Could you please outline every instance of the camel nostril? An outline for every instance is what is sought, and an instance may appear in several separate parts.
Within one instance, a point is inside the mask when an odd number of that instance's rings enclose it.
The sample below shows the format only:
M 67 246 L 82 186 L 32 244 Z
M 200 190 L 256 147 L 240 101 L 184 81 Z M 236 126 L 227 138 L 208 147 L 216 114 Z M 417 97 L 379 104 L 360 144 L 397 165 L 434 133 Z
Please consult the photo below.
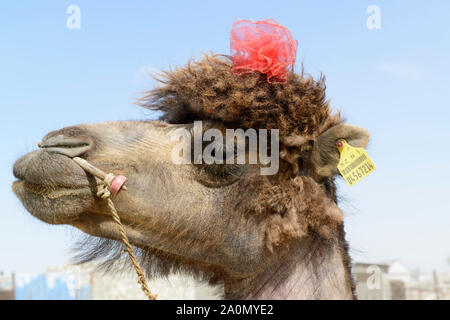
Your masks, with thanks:
M 82 138 L 66 137 L 63 135 L 56 135 L 48 138 L 38 144 L 39 148 L 40 148 L 50 153 L 56 153 L 60 154 L 65 155 L 72 158 L 79 156 L 87 152 L 91 148 L 92 144 L 87 138 Z

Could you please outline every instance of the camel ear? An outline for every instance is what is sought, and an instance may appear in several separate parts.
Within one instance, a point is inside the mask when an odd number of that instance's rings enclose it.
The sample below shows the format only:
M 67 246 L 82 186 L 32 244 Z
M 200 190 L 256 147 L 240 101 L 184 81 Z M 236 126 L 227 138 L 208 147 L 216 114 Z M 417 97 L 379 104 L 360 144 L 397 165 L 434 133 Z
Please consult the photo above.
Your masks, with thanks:
M 336 142 L 340 139 L 345 139 L 350 146 L 357 147 L 366 147 L 369 141 L 369 133 L 366 129 L 346 124 L 340 124 L 329 129 L 320 135 L 317 140 L 312 151 L 311 160 L 316 174 L 323 177 L 331 176 L 338 173 L 337 166 L 339 162 L 340 155 L 336 145 Z

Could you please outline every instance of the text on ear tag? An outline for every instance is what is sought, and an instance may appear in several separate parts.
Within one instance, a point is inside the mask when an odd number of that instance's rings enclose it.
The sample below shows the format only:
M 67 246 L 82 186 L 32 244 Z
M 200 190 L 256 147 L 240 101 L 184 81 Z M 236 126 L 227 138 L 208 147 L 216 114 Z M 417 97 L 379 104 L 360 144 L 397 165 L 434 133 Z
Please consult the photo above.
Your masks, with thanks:
M 337 167 L 340 173 L 346 181 L 348 185 L 352 186 L 371 173 L 376 168 L 374 164 L 364 149 L 350 146 L 346 141 L 342 139 L 338 141 L 338 149 L 340 153 L 340 159 Z

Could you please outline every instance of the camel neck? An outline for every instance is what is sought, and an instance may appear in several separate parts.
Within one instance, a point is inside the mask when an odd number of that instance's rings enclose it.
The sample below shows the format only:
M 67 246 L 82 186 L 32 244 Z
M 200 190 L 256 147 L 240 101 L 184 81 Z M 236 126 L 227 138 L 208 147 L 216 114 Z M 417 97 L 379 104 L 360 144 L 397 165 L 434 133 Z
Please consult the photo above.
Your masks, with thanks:
M 257 277 L 225 284 L 225 299 L 354 299 L 350 271 L 347 265 L 348 261 L 346 248 L 340 240 L 334 243 L 312 236 L 308 239 L 304 239 L 298 247 L 290 249 L 284 259 Z

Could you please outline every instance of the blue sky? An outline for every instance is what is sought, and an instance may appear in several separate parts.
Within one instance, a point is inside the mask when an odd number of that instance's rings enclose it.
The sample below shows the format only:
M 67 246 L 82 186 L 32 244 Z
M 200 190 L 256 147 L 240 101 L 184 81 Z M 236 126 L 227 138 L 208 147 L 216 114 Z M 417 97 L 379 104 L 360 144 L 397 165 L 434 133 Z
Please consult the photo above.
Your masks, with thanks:
M 13 162 L 20 156 L 35 149 L 38 141 L 49 131 L 80 123 L 102 121 L 153 118 L 152 114 L 132 104 L 140 91 L 151 88 L 154 84 L 145 72 L 184 64 L 188 59 L 198 57 L 204 52 L 229 53 L 229 30 L 235 20 L 241 18 L 257 20 L 273 18 L 288 28 L 299 42 L 297 68 L 303 60 L 306 71 L 316 76 L 322 71 L 327 77 L 327 94 L 335 110 L 341 110 L 350 123 L 367 128 L 371 133 L 371 144 L 367 150 L 378 169 L 353 188 L 339 183 L 352 255 L 355 260 L 381 261 L 398 259 L 411 268 L 426 270 L 445 267 L 450 251 L 450 198 L 448 183 L 450 176 L 449 82 L 450 66 L 450 3 L 446 1 L 280 1 L 74 1 L 4 2 L 0 8 L 0 104 L 2 115 L 0 174 L 0 271 L 42 271 L 46 266 L 66 263 L 69 258 L 69 250 L 79 233 L 70 227 L 45 225 L 26 213 L 11 191 Z M 70 30 L 66 28 L 67 8 L 71 3 L 81 8 L 81 30 Z M 368 5 L 377 5 L 381 10 L 381 30 L 369 30 L 366 26 Z

